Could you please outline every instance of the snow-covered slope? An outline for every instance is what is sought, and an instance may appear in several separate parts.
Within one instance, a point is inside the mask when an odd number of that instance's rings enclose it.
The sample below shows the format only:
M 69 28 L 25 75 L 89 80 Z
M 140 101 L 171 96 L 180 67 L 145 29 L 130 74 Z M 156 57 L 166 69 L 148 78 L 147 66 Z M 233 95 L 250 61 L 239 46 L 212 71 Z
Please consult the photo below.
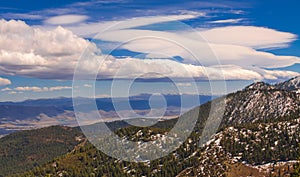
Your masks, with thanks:
M 294 91 L 300 93 L 300 76 L 293 78 L 285 82 L 284 82 L 274 85 L 278 88 L 284 90 Z
M 229 94 L 226 99 L 226 109 L 224 118 L 223 123 L 227 125 L 235 124 L 248 123 L 253 123 L 267 120 L 272 119 L 277 119 L 290 116 L 295 114 L 299 115 L 300 101 L 300 95 L 295 92 L 291 91 L 278 89 L 277 86 L 270 85 L 262 82 L 258 82 L 251 85 L 247 87 L 243 90 L 232 94 Z

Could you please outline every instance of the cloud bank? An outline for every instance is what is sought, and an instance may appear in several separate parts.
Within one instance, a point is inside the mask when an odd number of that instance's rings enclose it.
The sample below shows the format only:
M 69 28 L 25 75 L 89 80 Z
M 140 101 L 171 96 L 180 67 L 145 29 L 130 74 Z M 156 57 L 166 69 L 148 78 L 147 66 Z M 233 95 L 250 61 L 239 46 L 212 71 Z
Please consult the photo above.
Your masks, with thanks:
M 99 49 L 92 43 L 84 39 L 73 34 L 72 32 L 61 27 L 58 27 L 51 31 L 30 27 L 22 21 L 9 20 L 11 21 L 0 20 L 0 49 L 0 73 L 8 75 L 17 75 L 34 77 L 39 78 L 59 79 L 63 79 L 68 77 L 71 78 L 73 71 L 80 56 L 84 50 L 89 50 L 93 53 L 96 53 Z
M 30 26 L 21 21 L 10 21 L 0 20 L 0 74 L 17 75 L 48 79 L 72 79 L 78 60 L 82 59 L 78 72 L 85 79 L 98 72 L 97 79 L 111 79 L 115 78 L 124 79 L 139 78 L 148 79 L 169 77 L 183 79 L 187 78 L 219 80 L 224 78 L 228 80 L 261 80 L 266 79 L 273 80 L 290 78 L 300 74 L 295 72 L 286 71 L 268 70 L 263 68 L 275 68 L 289 66 L 299 62 L 299 58 L 292 56 L 278 56 L 271 53 L 255 50 L 259 48 L 282 47 L 296 39 L 295 35 L 264 28 L 254 27 L 235 27 L 188 31 L 164 32 L 158 31 L 131 29 L 136 27 L 171 20 L 166 18 L 154 17 L 147 20 L 143 18 L 113 26 L 109 31 L 101 34 L 98 39 L 114 42 L 127 42 L 120 47 L 133 51 L 145 53 L 147 57 L 142 60 L 138 58 L 130 57 L 120 59 L 114 56 L 102 54 L 96 44 L 76 35 L 65 28 L 59 27 L 49 30 Z M 70 26 L 78 35 L 91 35 L 94 31 L 87 31 L 91 26 L 79 25 L 77 28 Z M 180 62 L 161 58 L 162 55 L 153 55 L 153 53 L 165 55 L 172 58 L 178 56 L 184 59 Z M 174 20 L 194 18 L 193 14 L 192 15 L 174 16 Z M 29 88 L 19 88 L 15 91 L 24 91 L 28 90 L 41 91 L 45 88 Z M 190 52 L 185 51 L 185 47 L 190 48 L 201 62 L 196 61 Z M 116 22 L 106 22 L 103 27 Z M 206 42 L 201 36 L 202 34 L 211 44 Z M 143 40 L 131 40 L 143 37 Z M 265 37 L 269 35 L 273 36 L 271 38 Z M 101 23 L 96 25 L 101 28 Z M 52 91 L 49 87 L 45 90 Z M 200 38 L 194 36 L 199 34 Z M 93 29 L 99 31 L 99 28 Z

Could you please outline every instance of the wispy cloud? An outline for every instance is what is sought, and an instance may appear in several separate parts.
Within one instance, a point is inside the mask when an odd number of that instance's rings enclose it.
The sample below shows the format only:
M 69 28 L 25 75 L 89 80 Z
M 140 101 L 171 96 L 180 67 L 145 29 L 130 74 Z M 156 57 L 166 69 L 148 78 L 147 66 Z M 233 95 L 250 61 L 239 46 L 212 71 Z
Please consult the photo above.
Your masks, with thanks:
M 0 91 L 6 92 L 4 91 L 10 91 L 7 93 L 12 94 L 14 94 L 26 92 L 30 91 L 33 92 L 42 92 L 55 91 L 71 89 L 73 88 L 69 86 L 62 86 L 46 87 L 30 86 L 22 86 L 24 87 L 9 88 L 5 88 Z
M 178 83 L 177 86 L 188 87 L 192 86 L 192 84 L 190 83 Z
M 249 2 L 245 2 L 228 0 L 224 0 L 222 1 L 193 1 L 188 5 L 191 5 L 187 7 L 195 6 L 193 7 L 204 8 L 230 8 L 228 9 L 237 8 L 246 8 L 251 7 L 251 3 Z
M 39 20 L 45 18 L 42 15 L 29 13 L 7 13 L 3 15 L 6 19 L 15 19 L 30 20 Z
M 121 48 L 128 50 L 147 54 L 150 53 L 160 53 L 172 57 L 180 56 L 183 60 L 184 63 L 194 64 L 198 62 L 195 58 L 194 55 L 201 59 L 201 64 L 205 66 L 214 65 L 219 65 L 218 61 L 213 59 L 212 50 L 218 58 L 220 62 L 225 65 L 234 65 L 246 67 L 257 66 L 255 67 L 272 68 L 276 68 L 293 65 L 300 62 L 300 58 L 293 56 L 279 56 L 268 52 L 264 52 L 255 50 L 256 47 L 263 48 L 267 48 L 277 46 L 282 46 L 294 40 L 296 36 L 290 33 L 279 32 L 274 30 L 270 30 L 258 27 L 250 28 L 245 27 L 243 31 L 236 31 L 236 37 L 232 30 L 228 33 L 217 32 L 211 31 L 206 32 L 200 29 L 198 33 L 191 31 L 178 33 L 147 30 L 140 30 L 128 29 L 111 31 L 104 33 L 97 37 L 102 40 L 124 43 Z M 266 36 L 266 41 L 262 40 L 258 37 L 249 38 L 248 32 L 251 34 L 259 36 Z M 152 38 L 148 38 L 141 40 L 130 40 L 142 38 L 145 36 L 152 36 Z M 185 48 L 193 49 L 193 55 L 187 50 Z M 202 36 L 210 42 L 210 45 L 200 36 Z M 258 33 L 253 33 L 253 30 L 263 33 L 261 35 Z M 170 39 L 177 42 L 171 42 L 164 39 Z M 250 41 L 243 40 L 248 37 Z M 223 43 L 221 39 L 226 39 Z M 245 34 L 245 36 L 239 35 L 241 34 Z M 231 43 L 236 41 L 236 44 Z M 195 49 L 197 45 L 198 50 Z M 220 40 L 217 36 L 220 36 Z
M 91 88 L 93 86 L 89 84 L 85 84 L 82 86 L 89 88 Z
M 230 13 L 240 15 L 240 14 L 244 14 L 246 12 L 242 10 L 229 10 Z
M 107 4 L 122 3 L 131 2 L 127 0 L 98 0 L 94 1 L 80 2 L 78 2 L 74 3 L 69 6 L 76 7 L 81 7 L 83 6 L 88 7 L 92 7 L 99 4 Z
M 141 17 L 125 19 L 126 20 L 120 20 L 106 21 L 87 23 L 83 23 L 74 25 L 66 26 L 66 28 L 72 31 L 76 34 L 83 37 L 92 37 L 99 33 L 101 31 L 105 29 L 115 30 L 120 29 L 128 29 L 143 26 L 160 23 L 166 22 L 179 21 L 193 19 L 205 16 L 207 14 L 199 12 L 196 13 L 192 12 L 191 14 L 187 13 L 179 15 L 173 15 L 153 16 Z M 50 28 L 51 30 L 51 26 L 40 26 L 41 28 L 45 27 L 49 29 Z
M 2 89 L 0 90 L 2 91 L 11 91 L 12 89 L 7 87 Z
M 13 95 L 20 93 L 23 93 L 21 92 L 11 91 L 9 92 L 8 93 L 8 94 Z
M 56 91 L 61 90 L 72 89 L 72 87 L 68 86 L 57 86 L 53 87 L 48 87 L 48 91 Z
M 69 14 L 67 15 L 55 16 L 48 19 L 44 21 L 46 24 L 57 25 L 65 25 L 79 23 L 84 21 L 88 19 L 89 17 L 85 15 L 77 15 L 73 14 Z
M 227 19 L 223 20 L 209 21 L 208 23 L 216 24 L 229 23 L 238 23 L 242 21 L 243 20 L 245 19 L 242 18 L 238 18 L 240 19 Z
M 206 17 L 207 15 L 208 14 L 204 11 L 200 11 L 188 10 L 178 10 L 179 14 L 186 15 L 192 15 L 200 17 Z

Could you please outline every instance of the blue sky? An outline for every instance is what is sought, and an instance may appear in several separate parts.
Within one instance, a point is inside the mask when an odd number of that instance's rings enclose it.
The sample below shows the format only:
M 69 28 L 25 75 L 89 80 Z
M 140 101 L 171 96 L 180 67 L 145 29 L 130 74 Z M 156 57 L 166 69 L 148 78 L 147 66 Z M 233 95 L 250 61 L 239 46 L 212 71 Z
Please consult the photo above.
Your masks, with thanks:
M 297 8 L 300 4 L 296 1 L 283 2 L 266 0 L 262 1 L 173 1 L 124 0 L 62 1 L 58 0 L 46 1 L 11 0 L 0 2 L 1 36 L 6 41 L 0 44 L 2 50 L 0 56 L 0 93 L 1 101 L 17 101 L 26 99 L 47 98 L 63 96 L 72 97 L 72 75 L 79 57 L 96 55 L 100 61 L 108 54 L 112 59 L 107 60 L 97 77 L 107 79 L 112 79 L 111 74 L 119 73 L 118 77 L 130 80 L 142 75 L 146 82 L 136 82 L 129 94 L 152 93 L 161 92 L 167 94 L 177 93 L 172 88 L 172 83 L 167 82 L 152 73 L 152 69 L 157 73 L 175 78 L 180 78 L 179 87 L 183 87 L 184 93 L 191 94 L 196 94 L 185 79 L 190 76 L 195 77 L 199 94 L 210 94 L 209 82 L 205 76 L 206 72 L 210 73 L 211 80 L 220 80 L 225 79 L 217 75 L 219 68 L 223 68 L 224 75 L 227 85 L 226 92 L 230 92 L 243 87 L 251 82 L 261 80 L 272 82 L 280 81 L 296 76 L 300 70 L 299 59 L 300 43 L 298 39 L 300 28 L 298 21 L 299 12 Z M 149 39 L 145 40 L 128 42 L 128 39 L 140 37 L 140 35 L 156 36 L 162 39 L 170 39 L 181 44 L 204 59 L 199 62 L 195 61 L 190 55 L 172 44 L 165 44 L 166 41 Z M 110 96 L 110 88 L 112 81 L 103 81 L 99 79 L 96 83 L 95 96 Z M 92 62 L 83 64 L 79 74 L 93 74 L 97 68 Z M 203 47 L 212 51 L 204 55 L 193 46 L 202 45 L 203 37 L 211 44 Z M 85 89 L 92 85 L 82 83 L 79 89 L 78 96 L 86 96 Z M 83 51 L 87 46 L 93 46 L 92 51 Z M 122 96 L 122 89 L 113 96 Z M 180 68 L 188 72 L 185 77 Z M 222 84 L 213 84 L 218 89 Z M 109 29 L 96 36 L 94 34 Z M 161 52 L 165 57 L 156 55 Z M 9 20 L 21 20 L 16 23 Z M 217 57 L 221 63 L 214 61 Z M 204 67 L 203 72 L 198 71 Z M 115 24 L 115 29 L 110 27 Z M 150 54 L 150 49 L 155 55 Z M 118 68 L 121 64 L 123 68 Z M 155 82 L 150 81 L 155 78 Z

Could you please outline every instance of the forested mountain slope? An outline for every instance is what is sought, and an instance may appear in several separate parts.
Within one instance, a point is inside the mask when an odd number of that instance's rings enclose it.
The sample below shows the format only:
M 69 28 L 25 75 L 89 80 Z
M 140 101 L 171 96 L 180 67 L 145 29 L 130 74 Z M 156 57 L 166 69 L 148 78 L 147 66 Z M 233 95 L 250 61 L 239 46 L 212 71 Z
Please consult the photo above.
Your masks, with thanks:
M 45 164 L 39 162 L 39 166 L 29 171 L 19 174 L 19 176 L 44 176 L 48 174 L 56 176 L 177 176 L 252 176 L 288 176 L 293 170 L 293 165 L 298 157 L 300 128 L 299 99 L 299 93 L 293 89 L 286 90 L 277 87 L 277 85 L 271 85 L 259 82 L 251 85 L 242 90 L 214 100 L 218 102 L 226 102 L 224 118 L 216 135 L 202 147 L 199 146 L 199 141 L 210 110 L 210 102 L 204 104 L 199 107 L 199 118 L 194 130 L 188 139 L 178 149 L 167 156 L 157 160 L 149 161 L 142 163 L 133 163 L 121 161 L 110 157 L 98 150 L 91 144 L 87 141 L 83 141 L 70 152 Z M 165 121 L 151 127 L 143 128 L 128 126 L 118 127 L 113 130 L 122 138 L 141 142 L 151 141 L 157 137 L 165 136 L 172 126 L 176 123 L 177 119 Z

